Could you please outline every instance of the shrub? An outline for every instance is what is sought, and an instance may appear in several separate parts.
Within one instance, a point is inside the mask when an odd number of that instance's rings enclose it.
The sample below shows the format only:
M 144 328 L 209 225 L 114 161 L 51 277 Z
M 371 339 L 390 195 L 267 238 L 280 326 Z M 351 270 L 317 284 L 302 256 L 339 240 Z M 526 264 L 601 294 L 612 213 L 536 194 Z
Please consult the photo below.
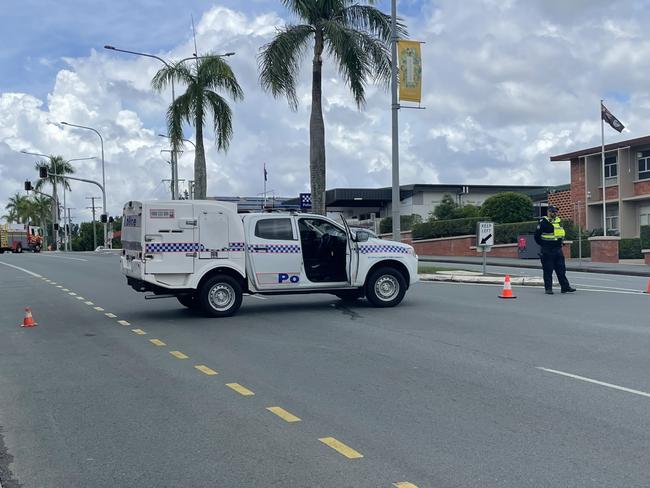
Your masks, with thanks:
M 642 225 L 640 229 L 640 238 L 642 249 L 650 249 L 650 225 Z
M 413 239 L 423 239 L 469 235 L 475 235 L 477 222 L 481 220 L 480 218 L 468 218 L 464 219 L 436 220 L 418 224 L 413 226 Z
M 400 227 L 401 231 L 412 230 L 414 225 L 422 223 L 422 217 L 418 214 L 413 214 L 409 215 L 400 215 Z M 388 233 L 392 232 L 392 217 L 386 217 L 380 221 L 380 233 Z
M 539 221 L 525 221 L 527 222 L 522 222 L 499 224 L 495 225 L 495 244 L 501 244 L 516 243 L 519 235 L 524 234 L 530 234 L 535 232 L 538 222 Z
M 582 237 L 582 258 L 590 257 L 590 242 L 584 234 Z M 571 245 L 571 258 L 580 258 L 580 242 L 578 239 L 574 239 Z
M 533 213 L 533 203 L 529 196 L 514 192 L 504 192 L 488 197 L 482 205 L 480 211 L 481 217 L 488 218 L 497 223 L 503 223 L 520 222 L 525 221 L 531 218 Z
M 619 259 L 642 259 L 643 255 L 641 252 L 641 238 L 622 238 L 619 242 Z
M 433 210 L 429 215 L 429 220 L 448 220 L 457 218 L 456 213 L 458 206 L 451 195 L 452 194 L 445 194 L 442 199 L 442 200 Z

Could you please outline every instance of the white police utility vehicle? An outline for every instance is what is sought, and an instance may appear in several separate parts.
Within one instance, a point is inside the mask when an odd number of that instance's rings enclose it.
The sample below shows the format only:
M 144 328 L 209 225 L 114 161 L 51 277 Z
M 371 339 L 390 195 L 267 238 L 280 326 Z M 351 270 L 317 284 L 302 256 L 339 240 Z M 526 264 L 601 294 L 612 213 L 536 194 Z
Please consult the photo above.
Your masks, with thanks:
M 373 238 L 363 231 L 351 232 L 344 219 L 339 223 L 319 215 L 296 213 L 270 213 L 238 214 L 236 204 L 216 201 L 177 201 L 130 201 L 125 205 L 123 214 L 121 267 L 129 285 L 137 291 L 176 297 L 181 304 L 190 308 L 198 308 L 213 316 L 230 316 L 238 310 L 245 294 L 330 293 L 344 300 L 354 300 L 365 296 L 375 307 L 392 307 L 401 302 L 409 286 L 418 280 L 416 254 L 410 245 Z

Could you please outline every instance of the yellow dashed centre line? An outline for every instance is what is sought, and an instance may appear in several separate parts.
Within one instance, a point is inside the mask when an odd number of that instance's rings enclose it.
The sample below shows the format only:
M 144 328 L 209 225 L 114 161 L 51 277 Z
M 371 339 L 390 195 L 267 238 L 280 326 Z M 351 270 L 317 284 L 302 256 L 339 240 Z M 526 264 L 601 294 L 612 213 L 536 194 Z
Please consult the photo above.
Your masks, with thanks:
M 51 284 L 56 285 L 57 285 L 57 283 L 52 281 Z
M 118 320 L 117 322 L 121 325 L 125 326 L 129 326 L 131 324 L 128 321 L 124 320 Z
M 188 356 L 183 353 L 179 351 L 170 351 L 170 354 L 177 358 L 178 359 L 188 359 Z
M 338 452 L 344 456 L 350 459 L 354 459 L 363 458 L 362 454 L 341 442 L 336 439 L 332 437 L 327 437 L 325 438 L 319 438 L 319 442 L 320 441 Z
M 110 318 L 116 318 L 117 316 L 115 314 L 111 313 L 105 313 L 106 316 Z
M 76 296 L 76 299 L 81 300 L 85 300 L 85 298 L 81 296 Z
M 204 365 L 195 365 L 194 367 L 199 371 L 207 375 L 216 375 L 219 373 Z
M 62 292 L 63 291 L 69 292 L 70 290 L 66 288 L 62 288 Z
M 56 285 L 57 288 L 63 288 L 62 285 Z
M 280 407 L 276 406 L 274 407 L 267 407 L 266 409 L 273 413 L 287 422 L 297 422 L 301 421 L 301 419 Z
M 95 304 L 91 301 L 85 301 L 84 303 L 88 305 L 93 305 Z
M 96 306 L 93 308 L 98 311 L 102 312 L 105 310 L 102 307 Z
M 139 335 L 146 335 L 146 332 L 141 329 L 132 329 L 132 332 Z
M 225 385 L 244 396 L 253 396 L 254 392 L 237 383 L 228 383 Z
M 166 346 L 166 343 L 158 339 L 150 339 L 150 342 L 155 345 L 158 346 Z
M 393 483 L 393 486 L 397 488 L 418 488 L 417 485 L 414 484 L 409 482 L 395 482 L 397 483 Z
M 69 292 L 68 294 L 72 296 L 76 296 L 77 294 L 74 292 Z

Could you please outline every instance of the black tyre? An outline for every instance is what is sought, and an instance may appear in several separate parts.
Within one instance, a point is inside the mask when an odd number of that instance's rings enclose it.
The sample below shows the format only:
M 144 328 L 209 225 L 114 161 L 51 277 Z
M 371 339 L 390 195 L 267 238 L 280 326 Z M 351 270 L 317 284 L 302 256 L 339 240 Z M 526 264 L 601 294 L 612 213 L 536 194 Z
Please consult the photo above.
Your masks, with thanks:
M 356 301 L 362 298 L 363 294 L 362 290 L 341 290 L 343 291 L 334 292 L 333 295 L 334 295 L 343 301 L 351 303 Z
M 34 247 L 33 250 L 34 253 L 40 253 L 41 249 L 42 248 L 38 245 Z
M 198 303 L 196 299 L 194 294 L 189 294 L 185 295 L 180 295 L 176 296 L 176 297 L 180 304 L 190 309 L 196 308 Z
M 396 268 L 386 267 L 376 269 L 368 278 L 366 284 L 366 297 L 371 304 L 376 307 L 392 307 L 398 305 L 402 300 L 406 292 L 407 286 L 405 278 Z
M 230 316 L 237 312 L 241 305 L 243 297 L 243 292 L 240 283 L 233 277 L 226 275 L 217 275 L 206 280 L 198 292 L 197 299 L 201 310 L 210 316 L 219 317 L 225 317 Z
M 22 247 L 19 243 L 16 248 L 15 253 L 22 253 L 23 251 Z

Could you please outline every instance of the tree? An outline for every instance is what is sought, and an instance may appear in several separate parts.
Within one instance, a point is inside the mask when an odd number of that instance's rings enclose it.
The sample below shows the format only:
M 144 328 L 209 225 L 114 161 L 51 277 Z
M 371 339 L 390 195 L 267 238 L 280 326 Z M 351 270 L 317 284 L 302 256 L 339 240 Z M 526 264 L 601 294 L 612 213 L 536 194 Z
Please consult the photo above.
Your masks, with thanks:
M 29 197 L 18 194 L 17 192 L 13 197 L 10 197 L 5 207 L 5 209 L 9 212 L 6 217 L 8 221 L 18 223 L 29 223 L 32 212 L 32 208 Z
M 412 214 L 408 215 L 400 215 L 400 227 L 402 231 L 407 231 L 412 229 L 414 225 L 422 223 L 422 217 L 418 214 Z M 392 231 L 392 217 L 384 217 L 380 222 L 380 233 L 388 233 Z
M 310 180 L 313 212 L 325 215 L 324 193 L 326 186 L 325 130 L 322 109 L 322 56 L 325 50 L 336 61 L 339 71 L 352 93 L 358 108 L 365 104 L 365 87 L 370 76 L 386 86 L 390 78 L 390 68 L 389 43 L 391 35 L 390 17 L 371 5 L 358 5 L 351 0 L 282 0 L 283 4 L 298 17 L 302 24 L 285 26 L 279 29 L 274 39 L 263 47 L 258 58 L 261 86 L 275 97 L 285 95 L 292 110 L 296 110 L 298 105 L 296 86 L 301 60 L 309 43 L 313 41 L 312 76 L 310 131 Z M 406 33 L 401 22 L 398 28 L 398 36 Z M 367 0 L 372 5 L 375 0 Z
M 448 220 L 456 218 L 456 213 L 458 205 L 450 194 L 445 194 L 440 202 L 434 209 L 430 214 L 430 220 Z
M 480 216 L 480 207 L 472 204 L 466 204 L 457 208 L 455 212 L 455 218 L 474 218 Z
M 40 191 L 47 185 L 59 188 L 63 185 L 69 192 L 71 188 L 68 180 L 64 179 L 62 176 L 73 174 L 75 171 L 73 166 L 61 156 L 56 156 L 50 155 L 48 160 L 39 161 L 35 163 L 35 168 L 38 172 L 41 167 L 46 167 L 48 170 L 48 177 L 44 179 L 39 179 L 36 183 L 34 187 L 35 190 Z M 60 220 L 60 213 L 58 207 L 56 210 L 56 220 Z M 56 205 L 56 198 L 51 201 L 51 205 Z
M 196 63 L 190 63 L 190 67 L 181 62 L 160 68 L 152 80 L 154 90 L 161 91 L 172 81 L 184 83 L 187 87 L 185 93 L 177 97 L 167 112 L 168 131 L 171 139 L 172 150 L 177 151 L 183 147 L 183 136 L 182 125 L 183 121 L 195 127 L 195 156 L 194 165 L 195 199 L 205 199 L 207 191 L 207 174 L 203 136 L 204 126 L 208 113 L 210 115 L 218 150 L 227 151 L 233 134 L 232 123 L 232 111 L 227 102 L 217 91 L 224 91 L 235 101 L 243 99 L 243 91 L 238 83 L 234 74 L 228 63 L 219 56 L 208 54 L 197 59 Z
M 496 223 L 520 222 L 532 219 L 533 209 L 533 203 L 529 196 L 514 192 L 503 192 L 488 197 L 482 205 L 480 212 L 480 216 L 492 219 Z

